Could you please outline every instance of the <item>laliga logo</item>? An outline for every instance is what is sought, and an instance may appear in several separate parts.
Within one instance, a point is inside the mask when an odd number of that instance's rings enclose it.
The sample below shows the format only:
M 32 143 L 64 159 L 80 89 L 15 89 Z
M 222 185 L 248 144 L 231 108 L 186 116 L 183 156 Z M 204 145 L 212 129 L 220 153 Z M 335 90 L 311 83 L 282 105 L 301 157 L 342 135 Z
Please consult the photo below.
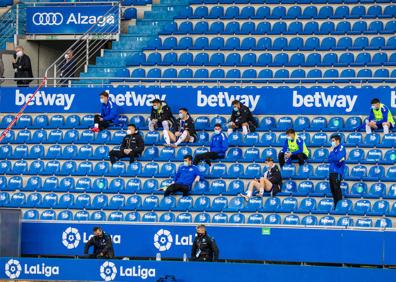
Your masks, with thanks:
M 193 244 L 193 235 L 181 236 L 178 234 L 174 235 L 175 241 L 172 236 L 171 232 L 165 229 L 160 229 L 154 236 L 154 244 L 155 248 L 159 250 L 161 252 L 169 250 L 172 247 L 173 243 L 177 246 L 192 246 Z
M 19 261 L 17 260 L 11 259 L 6 263 L 5 268 L 5 275 L 11 279 L 15 279 L 19 277 L 21 273 L 22 269 L 22 268 Z
M 106 281 L 111 281 L 115 279 L 117 273 L 117 269 L 114 263 L 112 262 L 107 261 L 103 263 L 100 268 L 100 277 Z
M 62 242 L 64 246 L 68 249 L 72 249 L 77 248 L 80 242 L 81 238 L 81 236 L 79 232 L 76 228 L 69 227 L 63 232 L 62 237 Z
M 160 229 L 154 236 L 154 246 L 160 251 L 165 251 L 170 249 L 172 245 L 173 241 L 173 238 L 169 230 Z
M 49 12 L 51 13 L 37 13 L 33 14 L 32 20 L 35 25 L 50 26 L 58 26 L 62 24 L 63 22 L 63 15 L 60 13 L 53 13 Z

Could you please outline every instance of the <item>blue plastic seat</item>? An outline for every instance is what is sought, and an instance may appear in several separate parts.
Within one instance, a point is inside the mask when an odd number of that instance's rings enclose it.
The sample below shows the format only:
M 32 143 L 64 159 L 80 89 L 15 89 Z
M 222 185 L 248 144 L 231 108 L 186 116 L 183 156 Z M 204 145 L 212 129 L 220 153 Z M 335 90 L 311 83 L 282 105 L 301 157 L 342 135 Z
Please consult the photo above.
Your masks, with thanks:
M 396 166 L 391 166 L 393 167 L 389 167 L 386 174 L 386 179 L 389 181 L 396 181 Z
M 349 180 L 363 180 L 367 175 L 367 167 L 363 165 L 360 165 L 352 167 L 350 174 L 348 177 Z
M 389 202 L 385 200 L 378 200 L 380 201 L 376 201 L 373 206 L 371 211 L 368 211 L 367 214 L 371 216 L 380 216 L 387 215 L 389 211 Z
M 364 215 L 368 214 L 371 210 L 371 202 L 368 200 L 359 200 L 357 201 L 356 201 L 353 209 L 351 212 L 351 214 L 356 215 Z
M 74 205 L 74 200 L 75 198 L 73 194 L 62 194 L 59 199 L 59 201 L 57 207 L 58 208 L 63 208 L 67 209 L 68 208 L 72 208 Z
M 22 115 L 18 120 L 14 126 L 16 128 L 28 128 L 32 127 L 32 117 L 29 115 Z
M 140 159 L 143 160 L 148 161 L 152 161 L 158 159 L 159 155 L 159 151 L 157 147 L 149 147 L 144 150 L 143 154 Z
M 356 228 L 357 227 L 368 228 L 372 227 L 372 219 L 368 218 L 358 218 L 355 223 Z
M 140 209 L 142 202 L 142 200 L 140 196 L 138 195 L 132 195 L 127 198 L 124 206 L 123 209 L 128 210 L 136 210 Z
M 174 222 L 175 220 L 175 214 L 171 212 L 167 212 L 162 214 L 161 215 L 159 219 L 159 222 L 165 222 L 169 223 L 170 222 Z
M 58 195 L 55 193 L 48 193 L 50 194 L 45 194 L 42 199 L 41 206 L 43 208 L 53 208 L 57 206 L 58 202 Z
M 38 220 L 39 218 L 39 212 L 36 210 L 26 210 L 23 214 L 23 219 L 26 220 Z
M 170 161 L 175 159 L 175 149 L 170 147 L 165 147 L 163 148 L 162 148 L 159 154 L 158 160 L 163 161 Z
M 214 215 L 213 215 L 212 219 L 212 223 L 219 224 L 224 224 L 228 223 L 228 215 L 224 213 L 219 213 Z
M 159 204 L 156 208 L 156 210 L 165 211 L 169 211 L 174 209 L 176 205 L 176 201 L 175 197 L 171 196 L 167 196 L 169 197 L 163 197 L 159 203 Z
M 276 214 L 269 214 L 271 215 L 267 215 L 264 222 L 266 224 L 281 224 L 281 219 L 280 215 Z M 255 217 L 253 222 L 251 223 L 258 224 L 262 224 L 263 222 L 258 219 L 261 217 Z M 248 221 L 249 223 L 249 220 Z
M 281 202 L 279 198 L 271 197 L 267 199 L 264 204 L 263 209 L 264 212 L 274 212 L 278 210 L 281 204 Z
M 26 145 L 17 145 L 14 149 L 13 153 L 12 154 L 11 158 L 16 159 L 26 159 L 28 156 L 28 146 Z
M 334 217 L 332 216 L 325 216 L 321 218 L 320 217 L 319 224 L 321 226 L 334 226 L 336 223 L 336 221 Z
M 211 210 L 215 212 L 219 212 L 225 210 L 227 208 L 228 204 L 228 199 L 226 197 L 220 196 L 221 197 L 217 197 L 212 200 Z
M 55 220 L 56 218 L 56 214 L 54 210 L 45 210 L 41 213 L 40 218 L 40 220 Z
M 24 188 L 25 191 L 40 191 L 42 188 L 42 178 L 38 176 L 33 176 L 28 179 L 26 184 Z
M 148 196 L 143 200 L 142 204 L 141 209 L 142 210 L 148 211 L 153 210 L 157 208 L 159 204 L 159 200 L 157 196 L 151 195 L 152 196 Z
M 301 224 L 307 226 L 314 226 L 318 224 L 318 220 L 316 216 L 310 215 L 308 215 L 302 218 L 304 219 L 301 220 Z
M 380 228 L 392 228 L 393 224 L 392 225 L 392 220 L 388 218 L 380 218 L 382 219 L 377 219 L 375 225 L 375 227 Z

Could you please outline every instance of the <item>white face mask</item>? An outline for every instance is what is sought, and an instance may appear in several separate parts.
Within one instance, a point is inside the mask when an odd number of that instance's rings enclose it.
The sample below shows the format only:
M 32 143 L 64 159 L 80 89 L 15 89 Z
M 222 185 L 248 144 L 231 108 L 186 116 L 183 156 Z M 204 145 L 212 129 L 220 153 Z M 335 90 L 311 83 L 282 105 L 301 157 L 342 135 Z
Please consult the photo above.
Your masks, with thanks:
M 337 145 L 335 141 L 332 141 L 331 144 L 332 147 L 336 147 Z
M 66 53 L 64 57 L 66 58 L 64 59 L 69 59 L 69 55 L 67 54 Z
M 182 119 L 184 118 L 184 114 L 183 113 L 179 113 L 179 118 Z
M 154 110 L 158 110 L 159 107 L 156 105 L 154 105 L 153 108 Z
M 188 161 L 185 161 L 183 162 L 184 166 L 189 166 L 190 165 Z
M 132 133 L 132 131 L 131 130 L 127 130 L 127 135 L 131 135 Z
M 23 56 L 23 51 L 17 51 L 16 54 L 17 57 L 19 57 Z
M 294 139 L 290 136 L 286 136 L 286 139 L 288 140 L 292 140 Z
M 372 106 L 373 111 L 374 110 L 378 110 L 380 108 L 375 107 L 377 106 Z
M 104 98 L 100 98 L 100 103 L 104 104 L 105 103 L 105 99 Z
M 221 132 L 221 130 L 214 130 L 215 134 L 220 134 Z

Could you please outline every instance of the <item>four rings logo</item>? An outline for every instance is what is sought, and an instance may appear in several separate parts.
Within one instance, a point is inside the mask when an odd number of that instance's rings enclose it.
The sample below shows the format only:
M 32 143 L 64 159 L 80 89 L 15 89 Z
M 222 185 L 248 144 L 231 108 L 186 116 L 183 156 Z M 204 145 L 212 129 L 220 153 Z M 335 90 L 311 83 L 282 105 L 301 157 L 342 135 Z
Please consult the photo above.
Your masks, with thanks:
M 112 262 L 107 261 L 103 263 L 100 268 L 100 277 L 106 281 L 111 281 L 115 279 L 117 273 L 117 269 L 114 263 Z
M 76 228 L 68 227 L 62 234 L 62 242 L 64 246 L 68 249 L 72 249 L 77 248 L 80 242 L 81 238 L 81 236 L 79 232 Z
M 48 12 L 50 13 L 37 13 L 33 14 L 32 20 L 35 25 L 50 26 L 58 26 L 62 24 L 63 22 L 63 15 L 60 13 L 54 13 Z
M 12 279 L 16 279 L 20 276 L 22 269 L 22 268 L 19 261 L 14 259 L 10 259 L 5 265 L 5 273 L 8 278 Z
M 172 245 L 173 241 L 173 238 L 169 230 L 161 229 L 154 235 L 154 246 L 160 251 L 165 251 L 170 249 Z

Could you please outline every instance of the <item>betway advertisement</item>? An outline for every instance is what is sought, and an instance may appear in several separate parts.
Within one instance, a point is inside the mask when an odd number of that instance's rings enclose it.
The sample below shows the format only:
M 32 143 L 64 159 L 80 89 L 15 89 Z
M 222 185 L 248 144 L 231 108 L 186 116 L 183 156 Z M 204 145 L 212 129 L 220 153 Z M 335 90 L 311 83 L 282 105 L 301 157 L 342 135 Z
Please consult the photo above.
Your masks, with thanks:
M 25 112 L 74 113 L 94 113 L 100 110 L 99 94 L 103 91 L 109 92 L 111 98 L 120 108 L 120 113 L 136 113 L 141 114 L 150 112 L 151 102 L 156 98 L 167 101 L 175 113 L 179 107 L 186 107 L 191 114 L 206 114 L 210 113 L 223 114 L 231 114 L 232 100 L 239 100 L 247 106 L 256 114 L 306 114 L 369 115 L 371 99 L 378 98 L 396 113 L 396 89 L 328 89 L 324 88 L 304 89 L 299 88 L 293 89 L 254 89 L 232 88 L 169 88 L 149 87 L 113 88 L 41 88 L 27 108 Z M 31 96 L 35 89 L 31 88 L 0 88 L 0 112 L 17 112 Z
M 85 5 L 58 5 L 31 7 L 26 7 L 26 34 L 84 34 L 89 30 L 92 32 L 100 32 L 101 34 L 114 33 L 118 32 L 119 24 L 119 16 L 117 7 L 110 5 Z M 91 29 L 92 26 L 96 26 L 95 27 Z

